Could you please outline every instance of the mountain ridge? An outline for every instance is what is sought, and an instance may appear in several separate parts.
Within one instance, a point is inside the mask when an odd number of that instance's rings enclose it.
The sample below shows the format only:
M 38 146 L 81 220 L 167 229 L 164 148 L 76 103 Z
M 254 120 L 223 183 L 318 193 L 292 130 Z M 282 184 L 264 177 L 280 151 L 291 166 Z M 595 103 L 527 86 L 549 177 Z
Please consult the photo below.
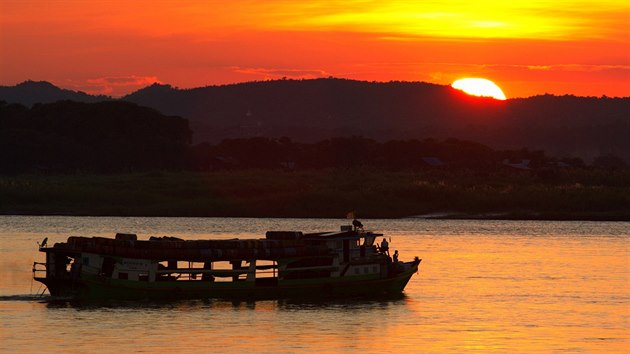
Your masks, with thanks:
M 84 92 L 61 88 L 47 81 L 39 81 L 27 80 L 12 86 L 0 86 L 0 100 L 4 100 L 10 103 L 19 103 L 28 106 L 38 103 L 52 103 L 61 100 L 70 100 L 89 103 L 112 99 L 111 97 L 103 95 L 92 95 Z
M 543 95 L 499 101 L 493 99 L 470 96 L 448 86 L 422 82 L 371 82 L 328 78 L 324 79 L 262 81 L 184 89 L 162 84 L 154 84 L 133 92 L 119 99 L 153 108 L 167 115 L 176 115 L 188 119 L 194 134 L 194 142 L 217 142 L 225 139 L 257 136 L 272 137 L 287 136 L 297 141 L 311 142 L 338 136 L 364 136 L 382 141 L 394 139 L 455 138 L 476 141 L 497 148 L 520 148 L 541 149 L 558 156 L 578 156 L 588 160 L 605 153 L 613 153 L 630 162 L 630 145 L 625 141 L 630 134 L 630 97 L 622 98 Z M 10 87 L 0 87 L 0 100 L 25 103 L 43 100 L 34 93 L 22 92 L 9 94 Z M 72 91 L 59 88 L 59 99 L 86 100 L 108 100 L 113 98 L 78 93 L 72 98 L 67 98 Z M 48 86 L 46 99 L 54 99 Z

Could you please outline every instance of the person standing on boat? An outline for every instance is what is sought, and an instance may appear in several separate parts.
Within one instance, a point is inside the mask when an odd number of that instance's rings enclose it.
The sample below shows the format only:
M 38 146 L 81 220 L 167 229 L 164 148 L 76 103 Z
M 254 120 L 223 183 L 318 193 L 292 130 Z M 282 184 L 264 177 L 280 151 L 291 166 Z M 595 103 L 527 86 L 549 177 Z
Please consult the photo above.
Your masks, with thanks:
M 352 222 L 355 231 L 362 230 L 363 230 L 363 225 L 360 221 L 355 218 Z
M 398 258 L 399 254 L 398 255 L 398 250 L 395 250 L 395 253 L 393 255 L 393 262 L 396 263 L 398 262 Z
M 381 241 L 380 249 L 382 253 L 388 255 L 389 257 L 389 245 L 386 239 L 384 237 L 382 243 Z

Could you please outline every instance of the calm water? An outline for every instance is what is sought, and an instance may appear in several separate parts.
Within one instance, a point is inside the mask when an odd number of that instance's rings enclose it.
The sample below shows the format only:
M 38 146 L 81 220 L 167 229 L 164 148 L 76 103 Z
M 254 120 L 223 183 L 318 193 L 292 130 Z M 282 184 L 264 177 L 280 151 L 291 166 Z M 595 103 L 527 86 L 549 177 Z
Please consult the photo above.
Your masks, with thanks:
M 388 220 L 362 220 L 367 228 L 385 232 L 392 240 L 390 248 L 399 250 L 402 260 L 411 260 L 415 254 L 423 258 L 419 273 L 413 277 L 401 298 L 369 299 L 326 302 L 274 301 L 238 302 L 204 300 L 169 303 L 121 303 L 85 306 L 47 302 L 47 293 L 41 298 L 31 295 L 44 290 L 30 280 L 32 261 L 43 261 L 35 242 L 49 236 L 49 243 L 64 241 L 68 235 L 111 236 L 116 232 L 133 232 L 144 238 L 154 235 L 171 235 L 189 239 L 208 238 L 260 237 L 268 230 L 326 231 L 335 229 L 347 220 L 184 218 L 0 217 L 0 352 L 200 352 L 409 352 L 630 352 L 630 223 L 582 222 Z

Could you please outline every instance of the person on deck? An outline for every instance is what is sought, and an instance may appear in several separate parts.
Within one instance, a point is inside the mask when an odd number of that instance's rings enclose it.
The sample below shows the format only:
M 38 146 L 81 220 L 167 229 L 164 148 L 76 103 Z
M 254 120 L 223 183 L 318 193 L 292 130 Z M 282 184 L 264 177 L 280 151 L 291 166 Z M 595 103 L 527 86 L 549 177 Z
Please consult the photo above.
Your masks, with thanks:
M 388 255 L 389 257 L 389 245 L 386 239 L 384 237 L 383 240 L 381 243 L 380 247 L 380 251 L 384 254 Z
M 398 262 L 398 258 L 399 254 L 398 255 L 398 250 L 395 250 L 395 253 L 393 255 L 393 262 L 396 263 Z
M 363 225 L 359 220 L 355 219 L 352 221 L 353 227 L 354 225 L 354 230 L 356 231 L 360 229 L 361 230 L 363 229 Z

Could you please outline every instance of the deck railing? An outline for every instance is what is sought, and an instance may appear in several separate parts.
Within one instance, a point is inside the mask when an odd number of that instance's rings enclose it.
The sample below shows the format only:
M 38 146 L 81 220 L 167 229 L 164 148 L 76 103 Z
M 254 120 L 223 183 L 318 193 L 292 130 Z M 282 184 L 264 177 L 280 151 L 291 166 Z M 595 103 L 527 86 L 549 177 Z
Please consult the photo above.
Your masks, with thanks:
M 46 273 L 47 269 L 47 267 L 46 263 L 39 262 L 35 262 L 34 261 L 32 270 L 34 278 L 37 274 L 37 273 L 42 272 Z

